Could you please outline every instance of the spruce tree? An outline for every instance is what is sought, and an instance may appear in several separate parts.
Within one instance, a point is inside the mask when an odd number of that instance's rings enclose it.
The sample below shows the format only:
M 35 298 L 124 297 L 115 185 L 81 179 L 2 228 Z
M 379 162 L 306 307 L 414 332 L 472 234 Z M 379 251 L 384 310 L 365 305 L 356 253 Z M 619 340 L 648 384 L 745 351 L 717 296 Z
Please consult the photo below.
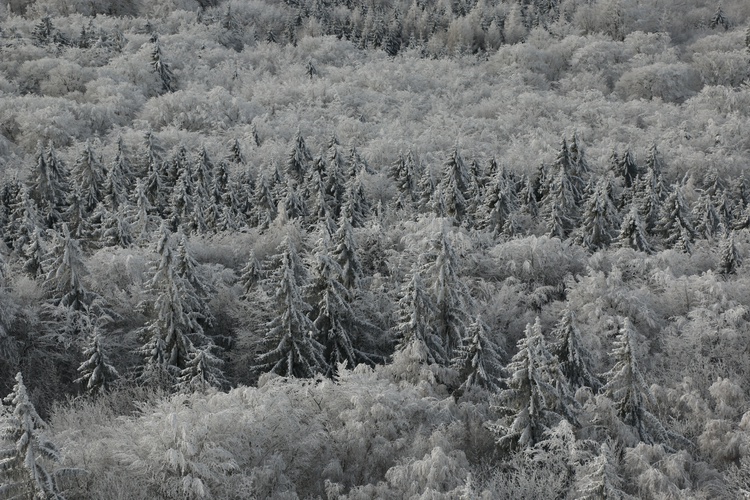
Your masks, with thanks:
M 87 213 L 91 213 L 104 198 L 105 172 L 103 165 L 94 152 L 89 141 L 87 140 L 72 169 L 72 180 L 81 197 L 83 205 Z
M 460 395 L 476 387 L 480 387 L 493 393 L 499 389 L 503 372 L 502 357 L 506 356 L 502 348 L 493 340 L 489 328 L 479 315 L 477 316 L 467 329 L 461 344 L 455 351 L 452 364 L 459 374 L 460 386 L 454 391 L 454 395 Z
M 590 354 L 583 345 L 580 332 L 575 323 L 575 314 L 567 307 L 563 312 L 561 318 L 552 334 L 558 340 L 552 351 L 558 361 L 561 370 L 573 391 L 583 387 L 588 387 L 595 392 L 602 386 L 601 382 L 588 368 L 591 358 Z
M 29 189 L 25 186 L 21 186 L 11 208 L 9 228 L 6 237 L 9 237 L 14 250 L 17 253 L 23 251 L 23 248 L 32 241 L 34 231 L 42 226 L 43 222 L 36 203 L 29 195 Z
M 448 361 L 441 339 L 432 326 L 432 319 L 437 310 L 422 280 L 421 274 L 417 267 L 414 267 L 408 281 L 402 291 L 397 310 L 397 324 L 395 328 L 396 339 L 398 337 L 397 351 L 408 351 L 419 359 L 420 363 L 445 365 Z
M 675 187 L 663 205 L 657 225 L 657 230 L 662 237 L 666 248 L 674 248 L 690 254 L 695 236 L 695 232 L 685 200 L 679 187 Z
M 470 192 L 470 177 L 466 166 L 458 150 L 458 146 L 455 146 L 443 166 L 443 174 L 440 183 L 442 190 L 448 215 L 453 218 L 459 223 L 463 222 L 468 214 L 469 203 L 466 199 Z
M 211 352 L 212 344 L 204 348 L 195 348 L 189 355 L 184 368 L 180 371 L 176 385 L 176 390 L 184 392 L 195 392 L 193 391 L 205 392 L 210 388 L 221 388 L 228 384 L 220 368 L 223 363 L 223 361 Z
M 615 364 L 611 370 L 604 374 L 606 382 L 602 389 L 603 393 L 615 403 L 618 417 L 627 425 L 632 427 L 641 441 L 649 444 L 666 442 L 669 436 L 668 432 L 654 415 L 647 410 L 647 403 L 655 401 L 644 379 L 634 353 L 633 348 L 636 342 L 636 332 L 629 318 L 621 318 L 622 323 L 611 354 Z
M 720 252 L 720 261 L 719 270 L 724 275 L 735 274 L 738 268 L 743 263 L 735 244 L 734 235 L 734 230 L 725 235 L 721 243 Z
M 39 151 L 36 157 L 36 163 L 29 180 L 30 195 L 40 209 L 40 213 L 49 228 L 61 220 L 61 213 L 65 207 L 69 188 L 68 171 L 64 163 L 58 158 L 51 141 L 50 141 L 46 150 L 39 143 Z
M 621 225 L 619 234 L 617 238 L 618 245 L 624 248 L 632 248 L 638 251 L 644 252 L 649 254 L 653 252 L 653 248 L 649 242 L 645 227 L 641 219 L 638 208 L 635 204 L 632 204 L 629 210 L 624 217 Z
M 615 206 L 611 200 L 612 187 L 607 178 L 601 178 L 585 202 L 581 219 L 581 224 L 577 231 L 577 241 L 592 252 L 609 246 L 614 237 L 616 231 L 620 225 L 619 215 Z
M 84 360 L 78 368 L 80 377 L 74 381 L 82 385 L 84 391 L 88 394 L 97 395 L 105 392 L 119 376 L 118 372 L 110 363 L 108 357 L 102 347 L 101 336 L 97 326 L 89 322 L 90 337 L 88 340 L 88 344 L 83 353 Z
M 578 208 L 575 199 L 575 195 L 569 174 L 566 170 L 560 169 L 556 175 L 552 178 L 549 187 L 549 191 L 542 201 L 540 217 L 542 216 L 548 236 L 563 239 L 567 237 L 576 226 L 578 222 Z
M 561 417 L 553 409 L 562 396 L 550 377 L 550 356 L 545 346 L 538 317 L 534 325 L 528 324 L 524 336 L 517 343 L 518 350 L 506 368 L 510 376 L 506 382 L 509 388 L 501 392 L 501 398 L 505 405 L 497 408 L 502 415 L 500 419 L 487 427 L 497 435 L 497 443 L 501 448 L 512 449 L 516 448 L 528 449 L 540 442 L 552 423 Z
M 241 271 L 240 281 L 243 287 L 243 298 L 248 299 L 252 296 L 253 290 L 262 280 L 264 275 L 262 265 L 255 255 L 255 252 L 251 250 L 246 264 Z
M 29 241 L 22 247 L 22 267 L 24 272 L 32 278 L 35 278 L 46 275 L 46 269 L 45 265 L 46 255 L 46 244 L 43 238 L 40 228 L 36 227 L 33 232 Z
M 321 227 L 322 236 L 317 245 L 312 272 L 312 281 L 308 289 L 314 305 L 310 316 L 318 332 L 322 343 L 325 347 L 325 356 L 331 370 L 335 370 L 339 364 L 345 363 L 352 368 L 360 363 L 374 364 L 374 356 L 367 353 L 370 335 L 376 328 L 369 322 L 359 317 L 352 307 L 352 293 L 341 283 L 343 270 L 330 255 L 327 228 Z
M 103 193 L 103 200 L 106 204 L 109 210 L 115 211 L 128 202 L 128 193 L 131 189 L 133 185 L 133 170 L 126 156 L 122 138 L 120 137 L 117 144 L 117 152 L 106 174 L 102 191 Z
M 612 444 L 606 440 L 599 447 L 599 452 L 596 456 L 580 467 L 576 474 L 575 489 L 576 499 L 583 500 L 626 500 L 636 498 L 627 494 L 622 490 L 624 482 L 617 470 L 617 456 Z
M 496 235 L 502 233 L 506 225 L 510 220 L 512 215 L 518 208 L 518 201 L 513 184 L 503 170 L 496 173 L 489 186 L 485 194 L 484 203 L 479 209 L 478 216 L 483 218 L 486 229 Z
M 344 211 L 341 216 L 338 222 L 338 229 L 335 234 L 333 240 L 334 249 L 332 253 L 334 258 L 342 269 L 342 282 L 347 289 L 352 290 L 358 289 L 363 276 L 361 262 L 358 253 L 358 248 L 354 234 L 354 230 L 350 221 L 350 215 Z
M 3 415 L 0 436 L 3 442 L 11 442 L 11 447 L 0 449 L 0 494 L 5 498 L 29 498 L 62 499 L 53 477 L 45 468 L 44 461 L 58 462 L 61 456 L 54 444 L 44 435 L 47 425 L 38 414 L 29 398 L 20 371 L 15 378 L 16 382 L 11 393 L 4 399 L 4 403 L 11 407 Z
M 287 159 L 286 168 L 286 172 L 289 177 L 298 183 L 302 183 L 305 179 L 309 164 L 313 159 L 311 154 L 299 129 L 298 128 L 291 150 Z
M 164 93 L 172 92 L 176 91 L 175 78 L 169 64 L 164 59 L 161 48 L 161 45 L 156 35 L 153 35 L 151 39 L 152 46 L 151 57 L 151 65 L 157 75 L 161 85 L 160 93 Z
M 712 240 L 718 235 L 722 225 L 722 221 L 716 206 L 714 196 L 707 191 L 704 191 L 697 201 L 691 213 L 691 217 L 695 225 L 696 236 L 706 239 Z
M 85 289 L 81 279 L 87 274 L 79 241 L 71 236 L 67 224 L 63 223 L 61 227 L 61 233 L 55 233 L 49 255 L 43 266 L 47 269 L 46 285 L 51 295 L 53 304 L 76 311 L 86 311 L 96 296 Z
M 307 378 L 328 372 L 328 364 L 325 359 L 324 346 L 316 340 L 317 330 L 314 324 L 307 315 L 312 309 L 303 296 L 303 290 L 307 285 L 309 279 L 297 253 L 293 235 L 289 233 L 278 249 L 280 253 L 276 258 L 280 264 L 265 283 L 275 290 L 276 316 L 267 325 L 267 330 L 261 343 L 262 352 L 256 357 L 256 370 L 260 372 L 272 372 L 282 376 Z

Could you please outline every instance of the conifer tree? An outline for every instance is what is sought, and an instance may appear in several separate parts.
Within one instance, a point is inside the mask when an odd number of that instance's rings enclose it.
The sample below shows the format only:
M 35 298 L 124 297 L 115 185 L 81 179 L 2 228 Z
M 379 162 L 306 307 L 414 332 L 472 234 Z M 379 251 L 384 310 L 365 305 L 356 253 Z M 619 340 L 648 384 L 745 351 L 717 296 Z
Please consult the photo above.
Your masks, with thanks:
M 639 168 L 635 161 L 634 155 L 629 147 L 623 156 L 618 158 L 615 167 L 615 174 L 624 180 L 624 186 L 627 188 L 632 188 L 639 175 Z
M 607 178 L 601 178 L 593 191 L 586 200 L 581 217 L 581 225 L 578 230 L 577 241 L 592 252 L 609 246 L 620 223 L 617 210 L 611 199 L 612 186 Z
M 208 280 L 199 270 L 197 261 L 194 258 L 190 250 L 189 241 L 185 234 L 178 234 L 179 242 L 175 252 L 174 264 L 176 273 L 187 282 L 191 289 L 191 295 L 194 295 L 198 306 L 193 308 L 193 312 L 196 318 L 204 324 L 211 324 L 214 320 L 208 304 L 209 299 L 214 290 L 213 286 Z
M 196 391 L 205 392 L 211 387 L 218 388 L 225 387 L 228 383 L 220 368 L 223 363 L 223 361 L 211 352 L 212 344 L 205 348 L 196 348 L 190 353 L 185 366 L 180 372 L 176 386 L 177 391 L 192 392 Z
M 648 402 L 653 402 L 653 397 L 645 381 L 641 372 L 633 350 L 637 334 L 629 318 L 622 318 L 622 323 L 611 354 L 615 362 L 614 367 L 603 375 L 607 382 L 602 389 L 603 393 L 615 403 L 618 416 L 625 424 L 634 428 L 640 440 L 648 444 L 659 442 L 663 443 L 668 439 L 669 434 L 655 416 L 649 412 L 646 406 Z
M 143 242 L 147 240 L 148 236 L 152 230 L 152 218 L 151 214 L 152 206 L 146 192 L 144 179 L 138 178 L 136 181 L 133 193 L 133 203 L 135 206 L 135 213 L 132 222 L 132 228 L 134 236 L 138 242 Z
M 307 273 L 299 258 L 292 234 L 288 234 L 279 249 L 280 253 L 277 257 L 279 264 L 266 283 L 274 289 L 277 316 L 267 324 L 268 329 L 261 343 L 262 353 L 256 357 L 256 370 L 263 372 L 272 372 L 283 376 L 307 378 L 326 373 L 328 368 L 324 353 L 324 347 L 316 339 L 317 329 L 307 315 L 312 309 L 303 296 L 303 289 L 308 283 Z
M 430 168 L 426 167 L 423 171 L 418 184 L 418 200 L 417 204 L 420 211 L 425 213 L 431 209 L 432 201 L 436 188 L 436 183 Z
M 335 370 L 339 364 L 346 363 L 350 368 L 360 363 L 374 364 L 374 356 L 367 353 L 368 335 L 376 329 L 372 324 L 358 317 L 351 305 L 352 301 L 351 292 L 341 283 L 342 269 L 330 254 L 327 229 L 323 226 L 320 231 L 322 235 L 317 245 L 312 272 L 312 281 L 308 291 L 314 303 L 311 317 L 320 336 L 321 342 L 325 347 L 325 356 L 331 370 Z
M 153 35 L 151 39 L 152 46 L 151 57 L 151 65 L 158 77 L 161 84 L 160 92 L 163 93 L 173 92 L 176 90 L 175 79 L 170 66 L 164 59 L 161 48 L 161 45 L 156 35 Z
M 15 378 L 16 382 L 11 393 L 3 400 L 10 408 L 3 416 L 0 431 L 0 440 L 12 443 L 12 447 L 0 449 L 0 494 L 5 498 L 29 498 L 62 499 L 53 477 L 46 469 L 44 465 L 45 460 L 56 462 L 60 460 L 60 455 L 54 444 L 44 435 L 47 425 L 38 414 L 29 398 L 20 371 Z
M 32 36 L 36 44 L 41 45 L 46 45 L 53 41 L 54 27 L 51 19 L 49 15 L 45 15 L 38 24 L 36 24 L 32 32 Z
M 500 378 L 503 373 L 503 364 L 501 358 L 505 356 L 505 351 L 493 340 L 488 326 L 478 315 L 468 327 L 461 345 L 456 349 L 452 364 L 459 374 L 461 384 L 453 394 L 459 395 L 475 387 L 479 387 L 492 392 L 497 391 L 500 386 Z
M 696 236 L 710 240 L 713 240 L 718 234 L 721 227 L 722 221 L 716 206 L 714 197 L 708 191 L 704 191 L 697 201 L 691 213 L 691 217 L 695 225 Z
M 511 218 L 511 216 L 518 208 L 518 200 L 512 183 L 503 170 L 498 172 L 492 180 L 490 185 L 485 195 L 484 203 L 479 211 L 478 215 L 484 218 L 484 222 L 486 229 L 496 235 L 502 232 Z
M 679 188 L 675 188 L 664 203 L 657 226 L 657 230 L 661 235 L 664 241 L 665 247 L 678 249 L 684 252 L 690 253 L 695 236 L 695 232 L 686 203 Z
M 134 240 L 131 222 L 131 215 L 125 207 L 121 207 L 115 212 L 104 209 L 100 211 L 100 225 L 97 232 L 100 240 L 105 246 L 117 246 L 122 248 L 126 248 L 132 245 Z
M 284 211 L 288 220 L 299 219 L 301 220 L 308 216 L 307 207 L 302 197 L 301 197 L 296 184 L 289 177 L 284 195 L 283 206 Z
M 195 163 L 195 168 L 192 169 L 193 178 L 192 183 L 194 187 L 194 194 L 202 200 L 208 200 L 213 191 L 213 184 L 214 166 L 204 146 L 199 149 Z
M 277 215 L 276 206 L 276 202 L 272 192 L 271 188 L 265 175 L 262 173 L 256 185 L 253 204 L 254 210 L 253 218 L 255 225 L 262 229 L 268 228 L 275 219 Z
M 100 394 L 106 391 L 119 376 L 117 370 L 110 363 L 107 355 L 103 350 L 101 343 L 101 336 L 98 327 L 89 320 L 90 337 L 88 340 L 88 345 L 83 352 L 84 361 L 79 365 L 78 370 L 80 377 L 74 381 L 81 384 L 85 392 L 89 394 L 96 395 Z
M 75 184 L 75 188 L 80 194 L 84 208 L 87 213 L 91 213 L 95 208 L 104 198 L 105 171 L 101 162 L 96 156 L 89 141 L 86 142 L 72 169 L 72 180 Z
M 244 292 L 242 297 L 245 299 L 249 299 L 252 294 L 253 288 L 257 286 L 262 281 L 264 274 L 262 266 L 260 262 L 255 255 L 255 251 L 251 251 L 246 264 L 241 271 L 240 281 L 243 287 Z
M 49 229 L 56 223 L 61 220 L 61 213 L 64 209 L 69 188 L 67 168 L 58 157 L 50 140 L 46 151 L 40 143 L 36 159 L 35 167 L 29 180 L 30 195 L 40 209 L 41 214 Z
M 617 458 L 611 442 L 605 441 L 600 445 L 598 454 L 580 467 L 576 474 L 575 491 L 575 498 L 581 500 L 598 500 L 602 499 L 623 500 L 634 498 L 622 491 L 623 481 L 617 470 Z
M 561 318 L 553 332 L 553 336 L 557 339 L 557 343 L 554 347 L 552 353 L 559 363 L 560 369 L 574 391 L 582 387 L 589 387 L 595 392 L 602 386 L 601 381 L 589 370 L 588 365 L 591 355 L 582 344 L 580 332 L 575 323 L 575 314 L 567 307 L 563 312 Z
M 94 295 L 83 287 L 82 279 L 86 274 L 86 269 L 83 259 L 83 255 L 78 240 L 71 236 L 67 224 L 63 223 L 61 227 L 61 233 L 55 234 L 49 256 L 43 265 L 47 270 L 46 284 L 52 295 L 52 303 L 75 311 L 85 311 L 93 300 Z
M 106 174 L 103 187 L 103 199 L 110 210 L 116 211 L 123 205 L 127 204 L 128 198 L 128 193 L 132 186 L 132 181 L 134 173 L 125 153 L 123 141 L 120 136 L 117 145 L 117 151 L 109 169 Z
M 361 277 L 362 279 L 362 267 L 358 253 L 358 249 L 354 234 L 354 230 L 350 221 L 350 215 L 344 211 L 338 221 L 338 229 L 335 234 L 333 240 L 333 257 L 342 269 L 342 283 L 347 289 L 352 290 L 359 288 Z
M 417 267 L 414 267 L 408 281 L 402 291 L 397 310 L 397 324 L 395 330 L 398 341 L 396 351 L 408 351 L 415 354 L 423 364 L 446 364 L 448 360 L 440 337 L 435 331 L 432 325 L 432 317 L 437 311 L 425 287 L 420 273 Z
M 570 233 L 576 225 L 578 220 L 578 209 L 575 201 L 575 197 L 568 173 L 562 168 L 552 180 L 549 186 L 549 193 L 543 198 L 540 214 L 543 218 L 547 234 L 551 237 L 557 237 L 564 240 Z
M 463 222 L 467 214 L 469 204 L 467 201 L 467 196 L 470 192 L 470 177 L 466 166 L 458 150 L 456 145 L 443 166 L 443 173 L 440 184 L 445 201 L 448 216 L 452 217 L 459 223 Z
M 722 28 L 725 30 L 729 30 L 730 24 L 723 10 L 721 5 L 719 4 L 716 10 L 709 23 L 709 26 L 713 29 Z
M 466 288 L 459 276 L 458 261 L 458 256 L 448 238 L 448 232 L 446 226 L 442 225 L 440 232 L 433 237 L 431 244 L 435 260 L 427 268 L 425 272 L 432 283 L 430 290 L 434 298 L 435 312 L 433 323 L 436 333 L 440 337 L 447 359 L 453 359 L 455 349 L 460 347 L 465 336 L 473 304 Z
M 177 231 L 181 227 L 189 223 L 194 210 L 195 206 L 192 194 L 192 184 L 189 178 L 190 174 L 188 170 L 183 170 L 178 178 L 171 196 L 169 209 L 170 219 L 169 217 L 170 226 L 173 231 Z
M 26 243 L 22 249 L 22 267 L 24 272 L 32 278 L 35 278 L 46 275 L 45 261 L 46 259 L 46 246 L 40 228 L 36 227 L 31 235 L 30 240 Z
M 738 267 L 743 263 L 735 244 L 734 235 L 734 230 L 725 235 L 721 243 L 720 252 L 720 263 L 719 268 L 722 275 L 735 274 Z
M 653 167 L 647 167 L 646 173 L 636 182 L 633 191 L 633 202 L 637 205 L 642 222 L 643 221 L 645 230 L 649 233 L 653 231 L 656 227 L 667 191 L 663 184 L 661 176 Z
M 42 217 L 38 210 L 37 205 L 29 195 L 29 189 L 25 186 L 21 186 L 11 208 L 9 228 L 6 237 L 10 237 L 10 242 L 16 252 L 20 252 L 28 244 L 32 241 L 33 235 L 36 229 L 42 225 Z
M 305 179 L 309 164 L 313 159 L 311 154 L 299 129 L 298 129 L 290 152 L 286 164 L 286 172 L 289 177 L 298 183 L 302 183 Z
M 500 407 L 501 419 L 487 426 L 497 435 L 497 444 L 502 448 L 531 448 L 543 439 L 544 434 L 550 425 L 561 416 L 553 411 L 556 402 L 562 399 L 559 390 L 550 379 L 550 357 L 545 346 L 538 317 L 534 325 L 528 324 L 524 336 L 517 343 L 518 350 L 506 368 L 510 376 L 506 382 L 509 388 L 501 392 L 501 399 L 509 405 Z
M 139 177 L 146 176 L 149 171 L 158 171 L 164 161 L 164 150 L 158 138 L 151 130 L 145 132 L 143 138 L 143 150 L 140 154 L 139 167 L 139 172 L 137 172 Z
M 354 228 L 361 228 L 365 226 L 365 222 L 371 213 L 371 206 L 367 198 L 362 181 L 361 174 L 350 179 L 346 187 L 345 198 L 344 196 L 342 211 L 346 213 L 349 220 Z
M 642 222 L 637 206 L 633 204 L 623 219 L 617 239 L 619 246 L 626 248 L 632 248 L 638 251 L 644 252 L 649 254 L 653 252 L 653 248 L 649 242 L 646 232 L 646 228 Z

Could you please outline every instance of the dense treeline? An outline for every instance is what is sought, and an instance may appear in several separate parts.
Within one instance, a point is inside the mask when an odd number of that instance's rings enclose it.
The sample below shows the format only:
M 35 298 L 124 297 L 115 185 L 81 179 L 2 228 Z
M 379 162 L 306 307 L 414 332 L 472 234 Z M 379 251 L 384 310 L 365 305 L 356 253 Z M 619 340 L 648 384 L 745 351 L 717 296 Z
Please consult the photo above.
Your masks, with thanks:
M 750 248 L 750 187 L 742 172 L 750 159 L 746 133 L 750 118 L 748 7 L 742 2 L 693 2 L 678 8 L 631 1 L 493 2 L 62 2 L 8 2 L 0 36 L 0 392 L 4 393 L 0 495 L 80 498 L 307 497 L 350 498 L 629 498 L 738 497 L 749 490 L 747 409 L 750 285 L 743 260 Z

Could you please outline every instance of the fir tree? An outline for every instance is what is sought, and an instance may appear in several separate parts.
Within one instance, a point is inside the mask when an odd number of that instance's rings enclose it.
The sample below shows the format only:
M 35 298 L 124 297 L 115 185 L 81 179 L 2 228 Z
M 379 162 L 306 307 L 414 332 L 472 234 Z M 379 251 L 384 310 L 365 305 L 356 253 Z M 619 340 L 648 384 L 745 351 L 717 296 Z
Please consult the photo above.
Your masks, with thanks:
M 20 372 L 15 376 L 16 383 L 11 393 L 4 399 L 4 403 L 10 406 L 9 411 L 3 415 L 0 437 L 4 441 L 11 441 L 12 447 L 0 449 L 0 494 L 5 498 L 29 498 L 62 499 L 53 477 L 44 466 L 45 459 L 54 462 L 60 461 L 60 455 L 54 444 L 45 437 L 44 432 L 48 425 L 41 419 L 29 398 Z
M 550 376 L 550 355 L 545 346 L 538 317 L 534 325 L 528 324 L 524 336 L 517 343 L 518 350 L 506 368 L 509 378 L 506 382 L 510 388 L 501 392 L 501 399 L 508 405 L 497 408 L 502 415 L 501 419 L 489 425 L 489 429 L 497 435 L 497 444 L 502 448 L 515 448 L 528 449 L 540 442 L 551 424 L 561 416 L 553 409 L 562 398 L 560 391 Z
M 21 186 L 11 209 L 9 229 L 6 237 L 10 237 L 10 241 L 15 251 L 20 253 L 32 240 L 33 234 L 42 224 L 42 219 L 35 202 L 29 195 L 29 191 L 25 186 Z
M 34 28 L 32 32 L 32 36 L 36 44 L 41 45 L 45 45 L 50 43 L 53 41 L 54 27 L 51 19 L 49 15 L 45 15 Z
M 376 329 L 374 325 L 358 317 L 351 305 L 353 297 L 351 293 L 342 283 L 342 269 L 329 253 L 329 247 L 327 229 L 323 226 L 321 230 L 322 236 L 317 245 L 312 272 L 312 281 L 308 290 L 314 302 L 311 317 L 325 348 L 325 356 L 331 371 L 342 363 L 346 363 L 350 368 L 360 363 L 374 364 L 374 356 L 367 353 L 368 334 Z
M 103 166 L 92 149 L 89 141 L 86 141 L 84 147 L 74 165 L 72 171 L 72 179 L 75 184 L 75 188 L 80 194 L 83 205 L 86 213 L 91 213 L 104 198 L 105 172 Z
M 690 216 L 688 209 L 680 189 L 676 187 L 665 201 L 661 211 L 659 220 L 657 223 L 657 229 L 664 241 L 665 247 L 678 249 L 685 252 L 690 253 L 695 235 L 695 231 Z
M 74 381 L 81 384 L 85 392 L 89 394 L 96 395 L 100 394 L 106 391 L 119 376 L 118 372 L 109 362 L 108 357 L 102 349 L 100 332 L 95 324 L 90 324 L 90 338 L 87 346 L 83 352 L 84 361 L 79 365 L 78 370 L 80 377 Z
M 43 265 L 47 270 L 46 284 L 52 295 L 54 304 L 76 311 L 83 311 L 88 309 L 95 296 L 84 288 L 82 280 L 86 273 L 86 269 L 83 259 L 83 255 L 78 240 L 71 236 L 67 224 L 62 223 L 60 234 L 55 234 L 49 256 Z
M 316 339 L 316 327 L 307 315 L 311 310 L 311 306 L 304 300 L 302 291 L 307 284 L 308 279 L 306 271 L 300 261 L 292 235 L 288 234 L 279 249 L 280 253 L 277 257 L 280 263 L 266 282 L 275 289 L 276 311 L 278 315 L 266 325 L 268 329 L 261 343 L 263 350 L 256 360 L 256 369 L 261 372 L 272 372 L 283 376 L 307 378 L 326 373 L 328 368 L 324 353 L 324 347 Z
M 500 384 L 500 378 L 503 372 L 503 364 L 501 358 L 505 356 L 505 352 L 492 338 L 489 328 L 479 315 L 468 327 L 465 336 L 460 347 L 456 348 L 452 364 L 459 374 L 460 385 L 453 395 L 459 395 L 475 387 L 479 387 L 492 392 L 498 391 Z
M 106 174 L 103 187 L 103 198 L 109 209 L 114 211 L 118 210 L 121 206 L 127 204 L 128 198 L 128 192 L 132 186 L 133 171 L 125 153 L 122 138 L 120 137 L 117 144 L 117 151 L 114 159 L 109 169 Z
M 448 215 L 454 218 L 457 222 L 461 223 L 467 215 L 468 206 L 467 197 L 469 193 L 470 183 L 470 177 L 465 164 L 458 150 L 456 145 L 443 166 L 443 174 L 441 180 L 441 186 Z
M 592 252 L 607 247 L 611 243 L 615 231 L 620 225 L 619 216 L 611 196 L 612 186 L 606 178 L 601 178 L 593 191 L 589 196 L 585 203 L 581 217 L 581 225 L 578 230 L 577 241 Z
M 46 255 L 46 245 L 40 229 L 36 227 L 31 235 L 30 240 L 26 243 L 22 249 L 22 267 L 24 272 L 32 278 L 35 278 L 46 275 L 46 269 L 45 265 Z
M 211 387 L 218 388 L 225 387 L 228 383 L 224 377 L 220 367 L 224 362 L 210 351 L 213 345 L 210 345 L 206 348 L 196 348 L 190 354 L 185 367 L 180 371 L 176 388 L 178 391 L 192 392 L 196 391 L 205 392 Z
M 422 364 L 446 364 L 448 360 L 441 339 L 432 326 L 432 317 L 436 313 L 436 309 L 423 283 L 419 270 L 415 266 L 412 270 L 409 280 L 402 291 L 397 310 L 397 323 L 395 332 L 398 339 L 397 351 L 408 351 L 415 354 Z
M 305 179 L 309 164 L 313 159 L 311 154 L 299 129 L 295 136 L 293 144 L 286 163 L 286 172 L 289 177 L 298 183 L 302 183 Z
M 138 242 L 145 242 L 152 230 L 152 217 L 150 214 L 152 206 L 146 192 L 144 179 L 137 179 L 133 193 L 133 203 L 135 206 L 135 213 L 131 225 L 134 236 Z
M 261 263 L 255 256 L 255 252 L 251 250 L 251 251 L 246 264 L 241 271 L 240 281 L 243 287 L 244 292 L 242 297 L 247 300 L 252 296 L 253 289 L 261 282 L 264 275 L 263 269 Z
M 61 212 L 65 206 L 69 188 L 68 179 L 68 172 L 63 162 L 58 158 L 51 141 L 45 151 L 40 143 L 34 169 L 29 180 L 30 195 L 40 209 L 46 224 L 50 228 L 61 219 Z
M 712 241 L 719 233 L 722 223 L 721 218 L 717 209 L 714 198 L 708 191 L 704 191 L 699 198 L 692 210 L 691 217 L 695 224 L 695 228 L 696 236 L 704 238 Z
M 617 470 L 617 460 L 615 450 L 610 442 L 606 441 L 600 444 L 598 455 L 579 468 L 576 474 L 575 498 L 582 500 L 624 500 L 634 498 L 622 491 L 623 481 Z
M 723 28 L 725 31 L 729 29 L 730 24 L 723 11 L 721 5 L 718 5 L 716 10 L 709 23 L 709 25 L 712 29 Z
M 334 236 L 333 241 L 334 246 L 333 253 L 333 257 L 342 269 L 342 282 L 347 289 L 352 290 L 359 288 L 361 277 L 362 279 L 362 266 L 358 254 L 358 250 L 349 214 L 343 212 L 338 222 L 338 229 Z
M 553 332 L 553 336 L 558 340 L 553 349 L 553 354 L 559 362 L 560 369 L 574 391 L 582 387 L 589 387 L 595 392 L 603 385 L 587 366 L 591 359 L 591 355 L 582 344 L 581 335 L 575 323 L 574 313 L 567 307 L 563 312 L 561 318 Z
M 176 88 L 175 83 L 175 79 L 169 64 L 164 61 L 161 46 L 156 35 L 152 35 L 151 42 L 153 45 L 151 53 L 151 65 L 158 77 L 161 84 L 161 93 L 174 92 Z
M 578 216 L 578 209 L 575 202 L 575 197 L 570 179 L 566 171 L 561 169 L 557 175 L 553 178 L 549 186 L 549 193 L 542 199 L 541 216 L 543 216 L 545 227 L 549 236 L 565 239 L 577 224 Z
M 645 227 L 641 220 L 637 206 L 631 204 L 631 207 L 624 217 L 621 225 L 619 234 L 617 239 L 619 246 L 626 248 L 632 248 L 639 251 L 651 254 L 653 249 L 648 240 Z
M 721 243 L 720 252 L 720 262 L 719 266 L 720 272 L 724 275 L 735 274 L 738 268 L 743 263 L 735 244 L 734 237 L 734 232 L 732 231 L 725 235 Z
M 648 411 L 646 404 L 654 400 L 641 372 L 633 350 L 637 334 L 629 318 L 622 318 L 622 323 L 616 340 L 611 355 L 615 362 L 614 367 L 603 375 L 607 382 L 602 389 L 603 393 L 615 403 L 618 416 L 625 424 L 634 428 L 640 440 L 648 444 L 659 442 L 663 443 L 668 439 L 669 434 L 655 416 Z
M 479 212 L 480 216 L 484 218 L 484 222 L 486 229 L 496 235 L 502 233 L 511 216 L 518 208 L 518 200 L 512 183 L 503 170 L 497 173 L 491 183 L 485 195 L 484 203 Z

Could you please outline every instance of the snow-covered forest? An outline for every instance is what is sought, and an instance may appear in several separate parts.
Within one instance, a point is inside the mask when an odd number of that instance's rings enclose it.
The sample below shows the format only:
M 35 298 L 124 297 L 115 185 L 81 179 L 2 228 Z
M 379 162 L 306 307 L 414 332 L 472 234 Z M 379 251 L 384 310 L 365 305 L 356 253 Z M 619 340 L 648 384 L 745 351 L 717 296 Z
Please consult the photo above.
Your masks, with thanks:
M 0 498 L 136 499 L 173 498 L 475 499 L 750 498 L 750 263 L 750 179 L 743 174 L 750 164 L 750 3 L 745 0 L 417 0 L 6 0 L 0 4 L 0 399 Z

